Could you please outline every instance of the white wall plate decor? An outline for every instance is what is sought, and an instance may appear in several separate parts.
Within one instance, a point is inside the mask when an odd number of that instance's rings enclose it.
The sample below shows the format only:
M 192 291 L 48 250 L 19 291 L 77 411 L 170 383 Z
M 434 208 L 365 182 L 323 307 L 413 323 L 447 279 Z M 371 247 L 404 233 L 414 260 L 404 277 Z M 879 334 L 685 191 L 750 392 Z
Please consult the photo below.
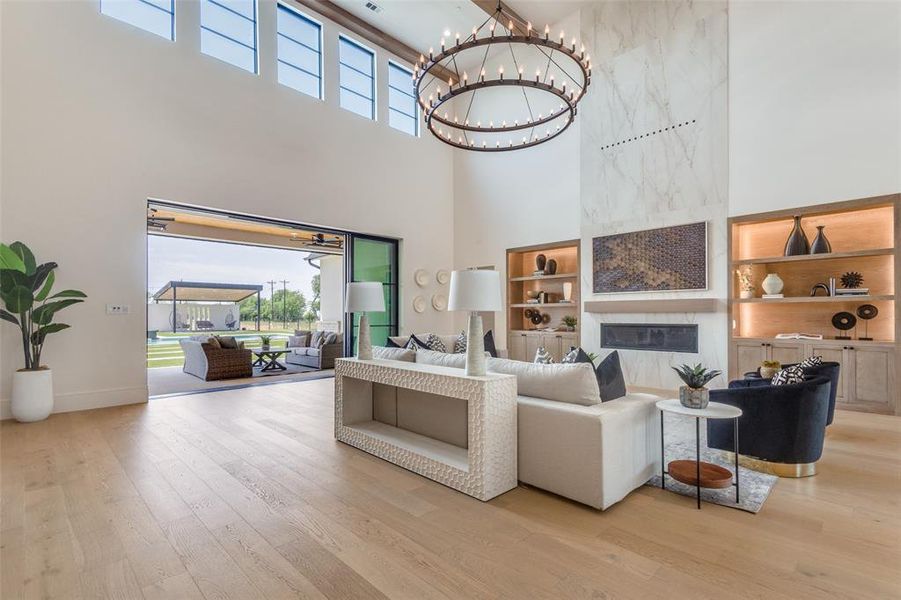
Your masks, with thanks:
M 450 278 L 450 273 L 447 269 L 442 269 L 436 272 L 436 278 L 437 282 L 441 285 L 445 285 L 449 282 Z
M 424 269 L 419 269 L 414 272 L 414 280 L 416 284 L 420 287 L 424 287 L 428 285 L 430 280 L 430 276 L 429 272 Z
M 416 313 L 423 313 L 426 308 L 426 301 L 424 297 L 420 295 L 414 297 L 412 304 L 413 308 Z
M 447 298 L 442 294 L 436 294 L 432 296 L 432 305 L 434 309 L 438 311 L 442 311 L 446 310 L 447 304 Z

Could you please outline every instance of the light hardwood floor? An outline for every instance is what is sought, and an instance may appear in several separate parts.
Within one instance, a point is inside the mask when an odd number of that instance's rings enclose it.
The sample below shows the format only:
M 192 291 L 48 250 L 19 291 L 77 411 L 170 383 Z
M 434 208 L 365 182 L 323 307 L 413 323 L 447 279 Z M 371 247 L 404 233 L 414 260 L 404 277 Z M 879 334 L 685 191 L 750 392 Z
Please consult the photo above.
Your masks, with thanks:
M 901 418 L 841 412 L 830 429 L 819 475 L 807 480 L 780 480 L 760 515 L 707 504 L 698 512 L 691 499 L 645 486 L 603 514 L 534 489 L 518 488 L 490 502 L 482 503 L 333 440 L 332 379 L 161 399 L 148 404 L 57 415 L 37 424 L 2 423 L 2 497 L 0 553 L 3 598 L 410 598 L 901 598 L 901 451 Z

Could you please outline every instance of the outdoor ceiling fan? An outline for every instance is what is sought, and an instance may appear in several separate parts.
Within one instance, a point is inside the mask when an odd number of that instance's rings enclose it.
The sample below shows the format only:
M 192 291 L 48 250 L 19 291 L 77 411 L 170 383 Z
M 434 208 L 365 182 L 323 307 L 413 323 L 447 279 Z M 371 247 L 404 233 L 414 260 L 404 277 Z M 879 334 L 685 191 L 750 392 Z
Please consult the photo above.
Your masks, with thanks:
M 173 217 L 164 217 L 156 216 L 157 209 L 150 208 L 147 217 L 147 225 L 148 229 L 153 229 L 159 231 L 165 231 L 169 223 L 177 220 Z
M 339 236 L 333 236 L 327 237 L 321 233 L 316 233 L 305 236 L 293 232 L 291 236 L 291 241 L 297 242 L 309 245 L 327 248 L 342 249 L 343 247 L 343 239 Z

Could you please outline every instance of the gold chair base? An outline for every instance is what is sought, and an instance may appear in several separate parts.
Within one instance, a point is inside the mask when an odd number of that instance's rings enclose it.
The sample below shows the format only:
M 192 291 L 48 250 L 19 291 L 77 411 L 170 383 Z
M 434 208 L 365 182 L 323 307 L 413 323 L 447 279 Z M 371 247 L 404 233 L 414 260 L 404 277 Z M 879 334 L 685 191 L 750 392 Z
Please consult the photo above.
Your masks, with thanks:
M 799 478 L 808 477 L 816 475 L 816 462 L 797 464 L 772 462 L 754 458 L 743 455 L 739 455 L 739 465 L 749 469 L 786 478 Z M 734 464 L 734 453 L 729 451 L 722 451 L 730 463 Z

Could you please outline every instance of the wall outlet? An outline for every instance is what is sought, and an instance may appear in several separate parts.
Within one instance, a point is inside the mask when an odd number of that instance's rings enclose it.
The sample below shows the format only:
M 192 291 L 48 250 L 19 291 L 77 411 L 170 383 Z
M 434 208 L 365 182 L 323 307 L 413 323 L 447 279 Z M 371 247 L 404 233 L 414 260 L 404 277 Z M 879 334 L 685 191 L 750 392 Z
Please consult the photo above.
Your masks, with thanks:
M 125 315 L 129 314 L 130 310 L 129 305 L 113 304 L 106 304 L 106 313 L 109 315 Z

